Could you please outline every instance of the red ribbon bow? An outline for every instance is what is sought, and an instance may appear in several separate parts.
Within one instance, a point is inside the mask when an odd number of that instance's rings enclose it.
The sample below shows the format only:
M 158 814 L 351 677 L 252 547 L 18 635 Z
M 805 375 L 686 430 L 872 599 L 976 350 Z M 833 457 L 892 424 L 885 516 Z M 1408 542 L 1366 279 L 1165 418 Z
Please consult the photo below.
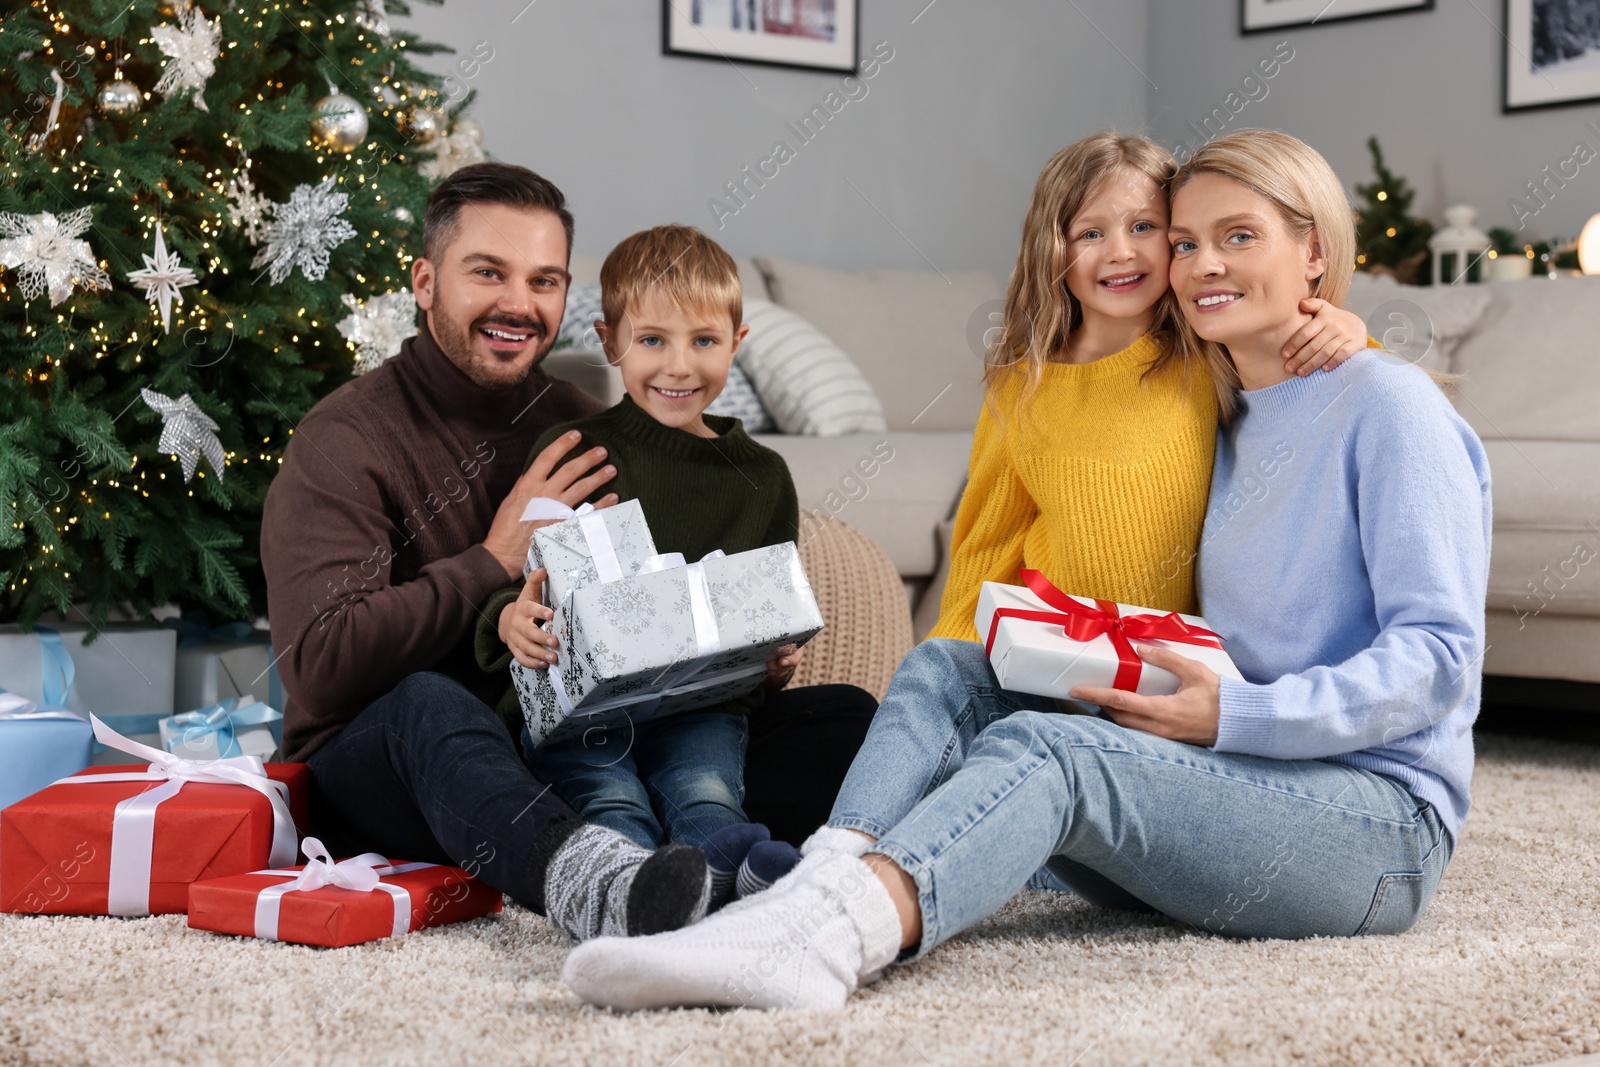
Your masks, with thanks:
M 1136 691 L 1144 665 L 1132 644 L 1133 638 L 1171 641 L 1223 649 L 1220 635 L 1209 630 L 1188 624 L 1179 613 L 1120 616 L 1116 602 L 1097 599 L 1093 608 L 1062 592 L 1037 570 L 1023 569 L 1018 573 L 1032 592 L 1057 612 L 1018 608 L 1000 608 L 995 611 L 985 645 L 986 656 L 991 651 L 1002 618 L 1014 618 L 1062 625 L 1066 638 L 1084 644 L 1104 635 L 1109 637 L 1118 655 L 1119 665 L 1113 684 L 1119 690 Z

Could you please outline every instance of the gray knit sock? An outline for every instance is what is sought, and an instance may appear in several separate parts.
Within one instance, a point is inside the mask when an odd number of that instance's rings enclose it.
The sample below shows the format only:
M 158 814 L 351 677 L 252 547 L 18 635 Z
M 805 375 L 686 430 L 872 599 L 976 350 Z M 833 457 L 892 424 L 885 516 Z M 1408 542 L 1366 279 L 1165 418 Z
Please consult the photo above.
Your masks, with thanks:
M 550 922 L 576 942 L 600 936 L 636 936 L 676 929 L 704 917 L 710 892 L 710 879 L 703 853 L 687 845 L 669 845 L 653 852 L 638 846 L 620 833 L 591 824 L 569 834 L 551 858 L 545 874 L 544 905 Z

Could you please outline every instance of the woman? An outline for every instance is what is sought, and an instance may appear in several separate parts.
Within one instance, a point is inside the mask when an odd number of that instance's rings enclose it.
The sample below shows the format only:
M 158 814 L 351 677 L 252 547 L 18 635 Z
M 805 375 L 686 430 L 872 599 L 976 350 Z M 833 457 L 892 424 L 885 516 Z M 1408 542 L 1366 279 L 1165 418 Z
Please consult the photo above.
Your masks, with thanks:
M 1040 699 L 1000 690 L 977 643 L 925 641 L 902 664 L 826 826 L 808 841 L 801 867 L 772 889 L 691 928 L 643 939 L 590 941 L 570 956 L 564 978 L 586 1001 L 624 1008 L 692 1004 L 833 1008 L 900 956 L 918 956 L 1001 907 L 1042 863 L 1093 903 L 1154 910 L 1228 936 L 1272 937 L 1393 933 L 1410 928 L 1430 903 L 1466 814 L 1480 676 L 1490 525 L 1489 473 L 1481 444 L 1426 374 L 1369 349 L 1332 374 L 1292 377 L 1283 369 L 1282 343 L 1309 319 L 1297 306 L 1308 295 L 1341 304 L 1354 263 L 1353 219 L 1336 176 L 1316 151 L 1284 134 L 1247 130 L 1210 142 L 1181 169 L 1173 184 L 1171 283 L 1216 372 L 1236 376 L 1242 414 L 1220 432 L 1198 575 L 1203 612 L 1226 641 L 1245 681 L 1227 680 L 1169 649 L 1141 648 L 1145 661 L 1176 673 L 1183 687 L 1167 698 L 1092 688 L 1072 695 L 1100 706 L 1103 718 L 1038 711 Z

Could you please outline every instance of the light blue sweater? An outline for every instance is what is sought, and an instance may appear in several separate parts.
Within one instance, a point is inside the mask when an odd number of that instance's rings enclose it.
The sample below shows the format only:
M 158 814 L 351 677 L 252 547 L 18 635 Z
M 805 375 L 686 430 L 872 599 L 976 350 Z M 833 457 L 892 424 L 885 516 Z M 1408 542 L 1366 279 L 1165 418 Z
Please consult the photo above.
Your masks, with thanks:
M 1491 523 L 1490 472 L 1481 442 L 1425 373 L 1371 348 L 1338 368 L 1241 394 L 1246 413 L 1220 431 L 1197 578 L 1203 615 L 1224 640 L 1245 681 L 1222 680 L 1217 751 L 1346 763 L 1398 779 L 1415 796 L 1432 804 L 1454 841 L 1468 811 L 1473 755 L 1471 729 L 1479 708 Z

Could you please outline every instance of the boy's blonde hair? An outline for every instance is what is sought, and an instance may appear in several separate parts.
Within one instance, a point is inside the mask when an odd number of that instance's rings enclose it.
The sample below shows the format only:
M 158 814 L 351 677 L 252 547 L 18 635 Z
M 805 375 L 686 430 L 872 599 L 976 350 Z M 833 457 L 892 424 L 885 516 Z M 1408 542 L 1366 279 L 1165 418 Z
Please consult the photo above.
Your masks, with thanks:
M 742 323 L 742 289 L 737 266 L 731 256 L 714 241 L 692 226 L 665 225 L 634 233 L 619 243 L 605 259 L 600 274 L 602 309 L 605 322 L 615 329 L 646 293 L 657 292 L 679 307 L 707 313 L 727 313 L 735 331 Z
M 1122 170 L 1130 169 L 1152 180 L 1163 198 L 1177 166 L 1172 154 L 1148 138 L 1108 130 L 1092 134 L 1060 150 L 1046 163 L 1036 182 L 1023 225 L 1022 242 L 1006 296 L 1003 326 L 986 353 L 984 377 L 991 400 L 1018 375 L 1026 375 L 1016 406 L 1025 412 L 1052 354 L 1066 351 L 1069 335 L 1082 323 L 1082 308 L 1066 287 L 1068 227 L 1087 202 Z M 1162 352 L 1146 370 L 1146 377 L 1185 359 L 1176 323 L 1181 316 L 1170 290 L 1158 302 L 1152 331 Z
M 1349 289 L 1355 261 L 1356 236 L 1352 210 L 1338 177 L 1322 155 L 1298 138 L 1274 130 L 1239 130 L 1206 143 L 1180 168 L 1170 187 L 1173 199 L 1182 187 L 1199 174 L 1216 174 L 1236 180 L 1271 202 L 1292 235 L 1315 242 L 1325 259 L 1325 272 L 1313 283 L 1311 295 L 1342 308 Z M 1177 321 L 1186 346 L 1198 352 L 1209 366 L 1223 405 L 1224 421 L 1237 405 L 1232 392 L 1240 385 L 1237 372 L 1223 345 L 1201 340 L 1181 314 Z

